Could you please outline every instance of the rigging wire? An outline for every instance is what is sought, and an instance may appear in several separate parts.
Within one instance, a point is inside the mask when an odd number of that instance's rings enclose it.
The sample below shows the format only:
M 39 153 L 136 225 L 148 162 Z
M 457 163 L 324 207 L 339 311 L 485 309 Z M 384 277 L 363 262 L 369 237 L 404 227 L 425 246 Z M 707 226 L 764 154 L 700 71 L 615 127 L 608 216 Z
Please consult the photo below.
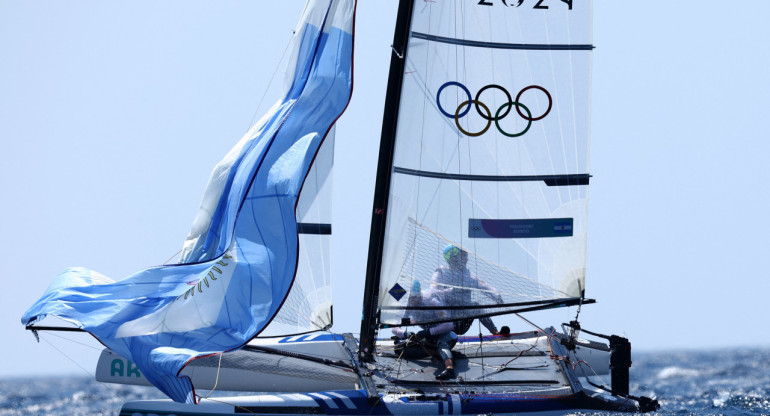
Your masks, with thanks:
M 287 51 L 292 44 L 296 31 L 292 29 L 292 34 L 290 39 L 285 48 L 278 63 L 262 96 L 256 108 L 249 124 L 246 130 L 248 131 L 253 125 L 261 107 L 266 96 L 273 82 L 278 71 L 282 66 L 283 61 Z
M 51 342 L 44 338 L 40 338 L 44 341 L 50 346 L 56 350 L 57 351 L 74 364 L 89 376 L 89 377 L 93 375 L 90 371 L 87 370 L 72 358 L 57 347 Z
M 79 342 L 69 338 L 58 335 L 56 333 L 50 332 L 50 335 L 54 336 L 61 339 L 77 344 L 97 351 L 101 351 L 101 348 L 95 347 L 94 346 Z M 46 340 L 46 342 L 50 342 Z
M 483 346 L 484 342 L 481 327 L 481 319 L 477 319 L 478 332 L 479 336 L 479 346 L 478 351 L 480 351 L 481 355 L 482 380 L 485 381 L 486 375 L 486 368 L 484 364 L 484 358 L 485 356 L 483 350 Z M 482 391 L 485 392 L 486 390 L 486 384 L 482 384 Z
M 59 348 L 53 343 L 47 339 L 42 337 L 43 336 L 38 335 L 38 340 L 42 339 L 45 342 L 79 368 L 90 378 L 94 376 L 92 372 L 87 370 L 82 366 L 75 360 Z M 109 394 L 114 395 L 117 393 L 118 389 L 117 387 L 114 388 L 102 382 L 96 384 L 102 389 L 106 390 Z M 94 349 L 98 350 L 98 348 L 85 344 L 63 337 L 52 334 L 57 337 L 74 343 Z
M 518 355 L 504 364 L 503 367 L 508 367 L 506 366 L 521 357 L 523 354 L 532 350 L 536 347 L 540 338 L 540 336 L 541 332 L 537 332 L 537 336 L 533 344 L 529 348 L 525 350 L 521 350 Z
M 527 323 L 532 326 L 545 335 L 550 338 L 557 338 L 534 323 L 529 320 L 525 318 L 520 314 L 514 312 L 514 315 L 525 321 Z
M 168 265 L 170 261 L 176 257 L 181 253 L 183 249 L 179 249 L 179 250 L 164 262 L 161 264 L 166 265 Z

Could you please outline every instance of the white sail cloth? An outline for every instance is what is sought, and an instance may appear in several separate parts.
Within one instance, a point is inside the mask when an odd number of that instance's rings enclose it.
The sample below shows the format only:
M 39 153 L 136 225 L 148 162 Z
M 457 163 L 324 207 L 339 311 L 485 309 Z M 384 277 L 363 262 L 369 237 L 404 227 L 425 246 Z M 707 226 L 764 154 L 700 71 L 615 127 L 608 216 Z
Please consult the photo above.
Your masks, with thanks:
M 407 50 L 396 133 L 379 294 L 380 324 L 398 325 L 405 314 L 408 289 L 415 279 L 427 288 L 436 269 L 448 266 L 441 253 L 449 244 L 463 248 L 469 255 L 467 269 L 502 295 L 494 299 L 475 287 L 459 288 L 473 293 L 470 305 L 448 305 L 467 317 L 498 314 L 541 305 L 561 305 L 582 297 L 584 288 L 589 162 L 589 124 L 591 45 L 591 2 L 553 1 L 537 2 L 444 0 L 432 2 L 415 2 Z

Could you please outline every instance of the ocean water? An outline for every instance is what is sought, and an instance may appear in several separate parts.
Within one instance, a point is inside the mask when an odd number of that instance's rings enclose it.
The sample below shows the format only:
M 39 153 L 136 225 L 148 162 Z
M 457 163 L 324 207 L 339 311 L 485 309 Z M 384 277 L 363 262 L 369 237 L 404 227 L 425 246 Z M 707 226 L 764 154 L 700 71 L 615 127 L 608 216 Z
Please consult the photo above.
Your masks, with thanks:
M 656 415 L 770 415 L 770 349 L 726 349 L 710 351 L 684 351 L 645 353 L 634 352 L 631 373 L 631 394 L 656 396 L 662 406 Z M 0 415 L 116 415 L 122 403 L 128 400 L 164 398 L 161 394 L 151 388 L 101 384 L 86 376 L 76 377 L 16 378 L 0 380 Z
M 631 390 L 639 394 L 657 396 L 662 409 L 656 414 L 667 415 L 770 415 L 770 349 L 724 349 L 711 351 L 680 351 L 661 353 L 634 354 L 631 372 Z

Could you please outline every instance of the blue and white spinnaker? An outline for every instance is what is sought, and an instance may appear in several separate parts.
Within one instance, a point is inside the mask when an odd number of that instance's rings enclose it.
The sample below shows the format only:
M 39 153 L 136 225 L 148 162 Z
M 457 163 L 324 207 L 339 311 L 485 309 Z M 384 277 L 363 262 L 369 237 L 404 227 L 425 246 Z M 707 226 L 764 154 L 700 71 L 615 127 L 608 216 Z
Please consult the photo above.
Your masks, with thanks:
M 238 348 L 258 334 L 269 324 L 288 295 L 297 269 L 299 241 L 295 213 L 298 197 L 321 143 L 349 102 L 352 84 L 353 23 L 355 0 L 311 0 L 300 22 L 287 91 L 268 113 L 230 152 L 214 171 L 184 250 L 181 264 L 151 267 L 117 282 L 85 268 L 69 268 L 58 276 L 40 299 L 21 317 L 24 325 L 30 325 L 48 315 L 60 317 L 91 333 L 112 350 L 135 362 L 146 378 L 175 401 L 193 403 L 195 398 L 190 378 L 177 376 L 191 359 Z

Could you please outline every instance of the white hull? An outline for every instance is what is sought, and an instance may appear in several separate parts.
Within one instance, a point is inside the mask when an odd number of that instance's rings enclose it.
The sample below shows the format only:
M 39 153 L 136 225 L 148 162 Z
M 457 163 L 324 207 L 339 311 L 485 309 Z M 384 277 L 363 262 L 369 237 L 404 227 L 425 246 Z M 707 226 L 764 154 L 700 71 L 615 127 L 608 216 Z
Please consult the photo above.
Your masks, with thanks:
M 557 337 L 531 337 L 531 333 L 517 335 L 506 339 L 486 340 L 480 345 L 477 339 L 465 339 L 455 347 L 455 366 L 459 376 L 456 380 L 438 381 L 433 378 L 440 365 L 428 357 L 407 359 L 394 356 L 393 344 L 381 339 L 376 363 L 362 364 L 362 371 L 368 375 L 359 379 L 369 387 L 331 391 L 327 389 L 308 392 L 297 390 L 290 394 L 272 394 L 204 399 L 197 405 L 176 403 L 169 400 L 132 402 L 126 403 L 120 414 L 126 416 L 138 416 L 158 414 L 191 415 L 227 415 L 239 413 L 270 415 L 309 414 L 340 415 L 435 415 L 508 414 L 558 415 L 580 411 L 640 411 L 635 401 L 585 389 L 571 365 L 552 358 L 569 356 L 571 361 L 577 358 L 565 349 Z M 302 346 L 320 345 L 321 339 Z M 483 361 L 479 354 L 483 350 Z
M 197 391 L 214 389 L 228 391 L 271 392 L 309 392 L 325 390 L 336 390 L 355 389 L 358 378 L 355 374 L 339 368 L 283 355 L 267 354 L 248 347 L 268 348 L 289 353 L 306 354 L 350 363 L 350 357 L 342 346 L 342 337 L 316 333 L 315 336 L 291 337 L 253 340 L 243 349 L 224 354 L 221 363 L 218 356 L 194 360 L 180 373 L 191 378 Z M 105 348 L 102 352 L 97 364 L 96 375 L 97 381 L 111 383 L 150 386 L 150 384 L 132 362 Z
M 302 336 L 252 340 L 245 349 L 224 354 L 221 363 L 218 356 L 195 360 L 182 371 L 182 375 L 190 376 L 197 391 L 210 390 L 285 393 L 356 389 L 360 387 L 358 376 L 348 368 L 312 362 L 302 358 L 286 356 L 291 353 L 304 354 L 350 365 L 351 359 L 340 335 L 323 333 Z M 477 337 L 462 337 L 453 350 L 469 360 L 470 365 L 462 367 L 463 359 L 458 360 L 459 375 L 463 377 L 462 368 L 470 368 L 483 360 L 478 351 L 482 351 L 488 367 L 502 364 L 528 349 L 541 351 L 540 355 L 517 358 L 517 374 L 520 378 L 537 379 L 543 375 L 543 371 L 524 372 L 520 368 L 527 361 L 532 365 L 543 365 L 543 353 L 548 349 L 544 335 L 538 339 L 537 333 L 531 332 L 507 337 L 489 337 L 480 345 Z M 105 348 L 97 363 L 96 378 L 100 382 L 150 386 L 149 382 L 144 378 L 133 363 Z M 609 370 L 609 353 L 605 345 L 586 342 L 578 346 L 577 356 L 589 365 L 591 375 L 606 375 Z M 389 340 L 380 340 L 378 350 L 386 351 L 378 360 L 386 362 L 389 358 L 387 352 L 394 343 Z M 283 355 L 266 353 L 257 349 L 268 349 L 288 353 Z M 408 364 L 400 367 L 404 371 L 414 371 Z M 433 366 L 429 372 L 432 378 L 433 369 L 438 370 L 439 366 Z M 467 374 L 465 378 L 470 379 L 479 376 Z M 415 364 L 424 367 L 424 362 Z

